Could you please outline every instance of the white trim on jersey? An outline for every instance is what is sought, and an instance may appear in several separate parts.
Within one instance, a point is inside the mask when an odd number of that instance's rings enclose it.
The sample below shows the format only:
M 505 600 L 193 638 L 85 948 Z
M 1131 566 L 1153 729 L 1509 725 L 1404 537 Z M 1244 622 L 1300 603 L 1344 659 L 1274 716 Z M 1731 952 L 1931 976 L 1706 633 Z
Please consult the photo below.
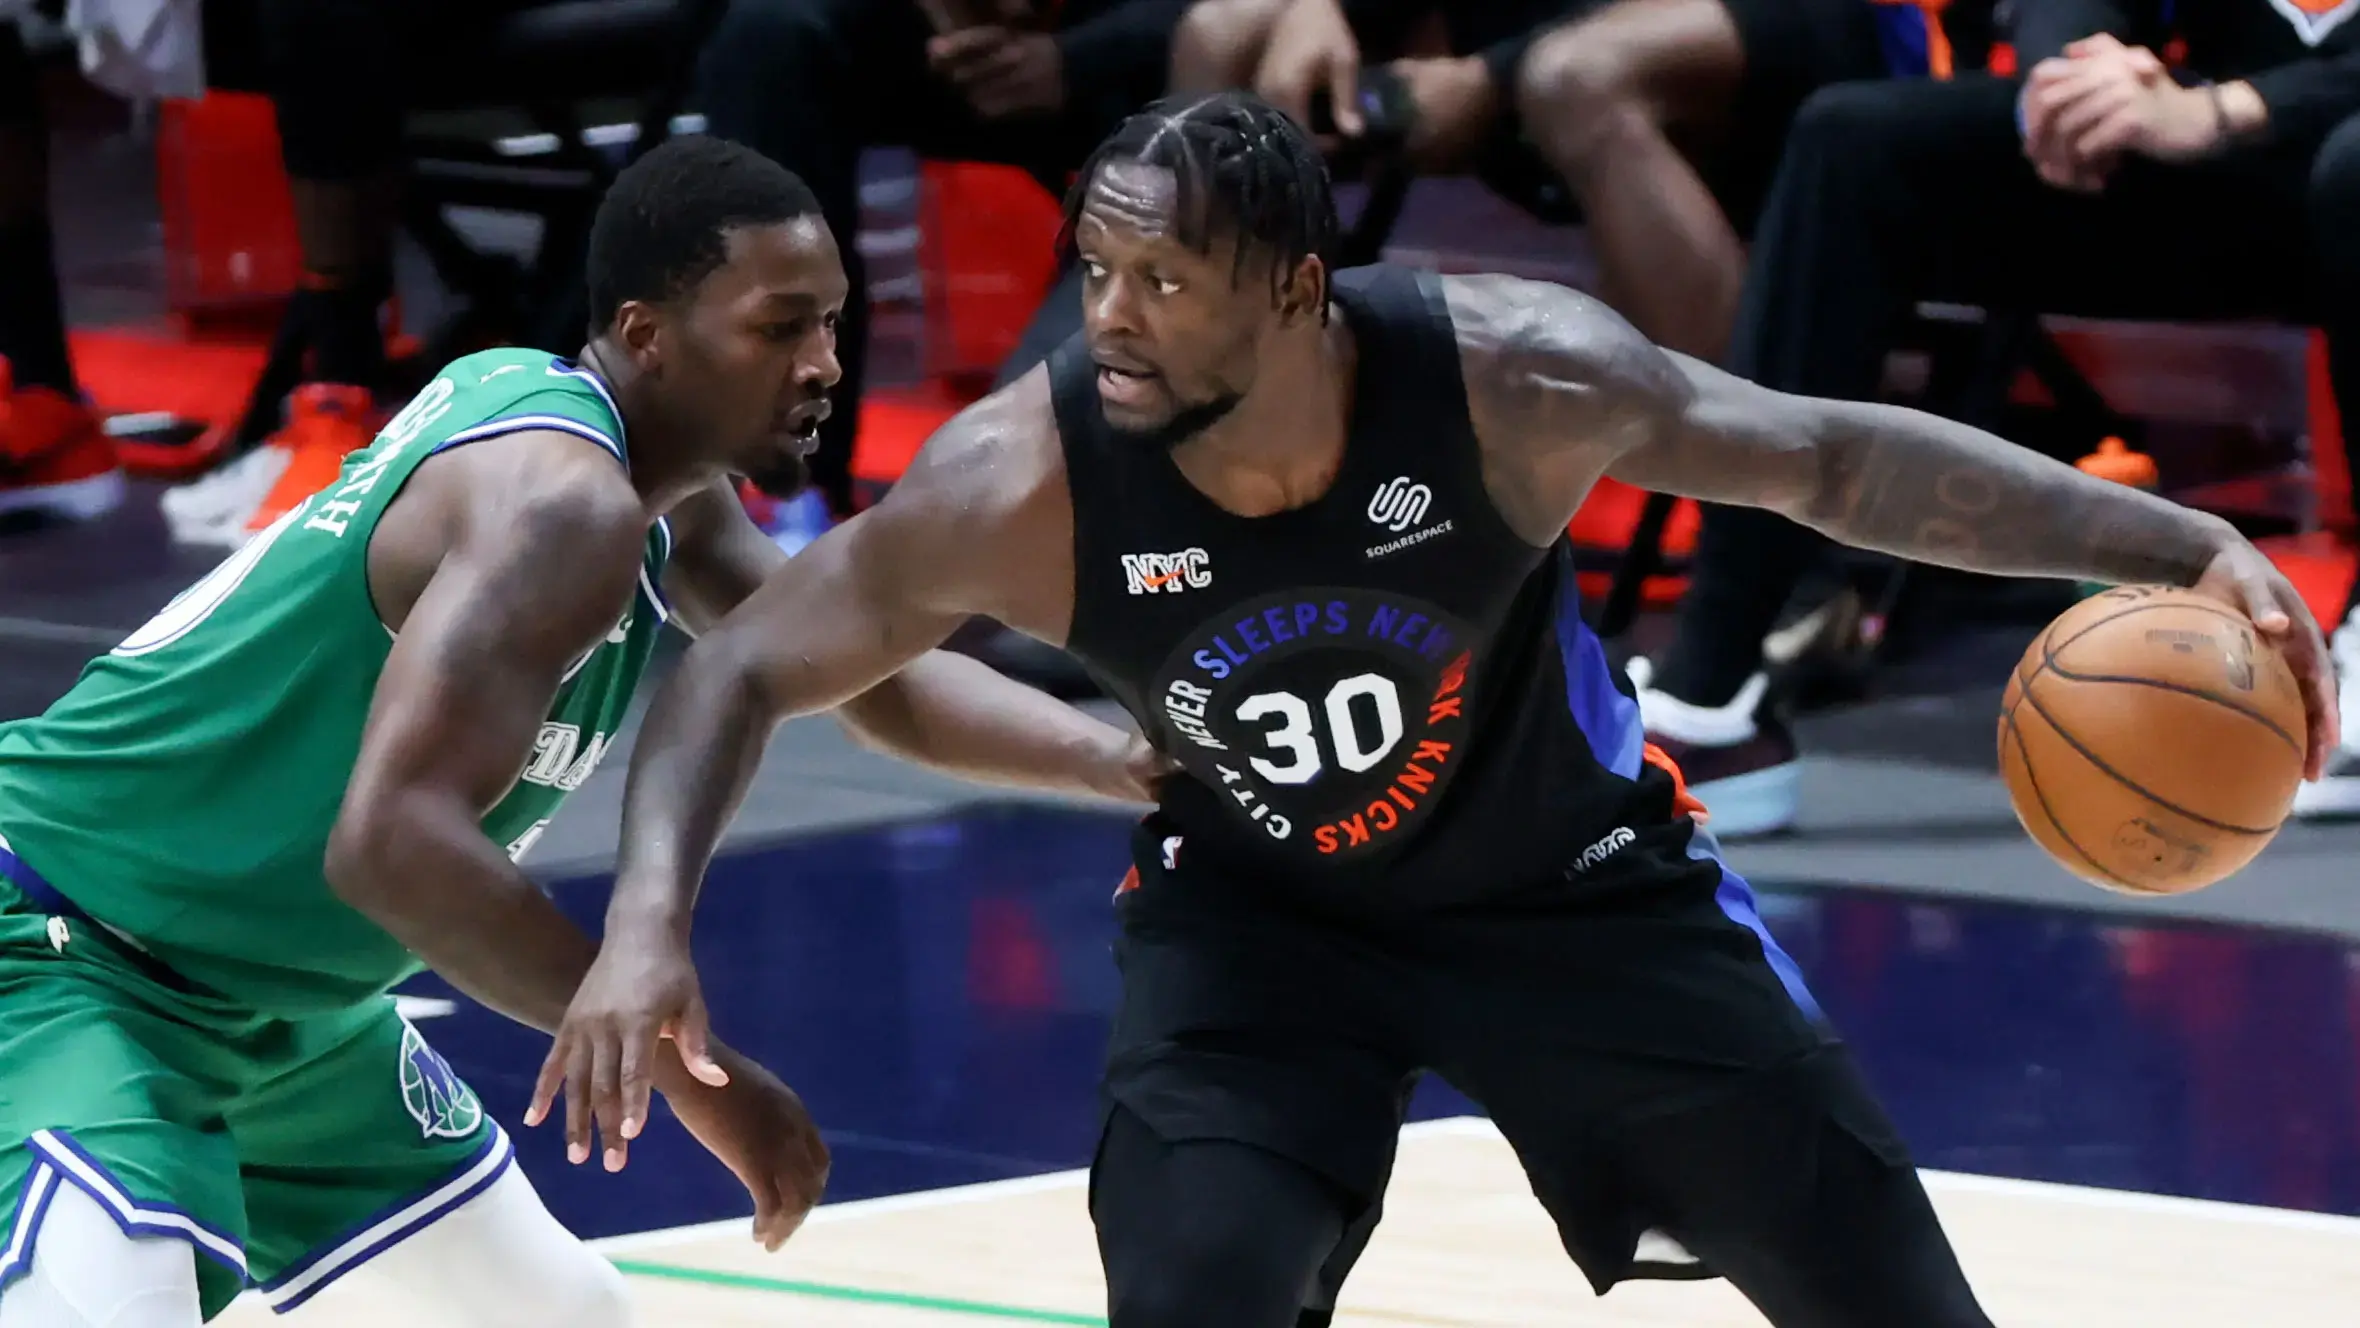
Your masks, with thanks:
M 622 446 L 617 440 L 593 426 L 571 418 L 557 415 L 533 414 L 498 417 L 456 432 L 437 442 L 430 450 L 430 455 L 460 445 L 510 433 L 546 429 L 573 434 L 598 444 L 628 466 L 628 460 Z
M 669 624 L 672 619 L 672 611 L 657 585 L 643 564 L 640 573 L 640 587 L 643 594 L 658 617 L 659 624 Z
M 673 610 L 664 597 L 657 581 L 649 576 L 643 563 L 640 580 L 641 588 L 658 616 L 659 623 L 670 624 L 673 619 Z M 658 517 L 656 527 L 661 537 L 661 560 L 667 565 L 676 548 L 675 537 L 667 517 Z
M 19 1200 L 13 1218 L 10 1238 L 5 1248 L 0 1248 L 0 1292 L 31 1267 L 34 1247 L 34 1239 L 58 1184 L 55 1170 L 43 1159 L 36 1157 L 21 1183 Z
M 620 409 L 603 380 L 596 373 L 554 358 L 546 371 L 551 376 L 574 378 L 585 382 L 594 390 L 608 408 L 619 427 L 627 432 L 627 424 Z
M 348 1273 L 420 1231 L 488 1188 L 514 1161 L 513 1145 L 504 1132 L 494 1125 L 491 1145 L 442 1184 L 380 1217 L 338 1244 L 306 1255 L 287 1273 L 260 1288 L 265 1301 L 276 1314 L 292 1311 Z
M 144 1206 L 132 1199 L 127 1190 L 96 1161 L 60 1132 L 46 1129 L 34 1131 L 27 1142 L 40 1159 L 35 1168 L 52 1168 L 58 1179 L 75 1185 L 97 1201 L 126 1233 L 135 1236 L 162 1236 L 187 1241 L 200 1252 L 244 1276 L 247 1271 L 246 1256 L 239 1242 L 209 1227 L 190 1214 L 170 1206 Z M 29 1253 L 33 1239 L 26 1235 L 23 1246 Z M 33 1211 L 31 1225 L 37 1225 L 41 1213 Z

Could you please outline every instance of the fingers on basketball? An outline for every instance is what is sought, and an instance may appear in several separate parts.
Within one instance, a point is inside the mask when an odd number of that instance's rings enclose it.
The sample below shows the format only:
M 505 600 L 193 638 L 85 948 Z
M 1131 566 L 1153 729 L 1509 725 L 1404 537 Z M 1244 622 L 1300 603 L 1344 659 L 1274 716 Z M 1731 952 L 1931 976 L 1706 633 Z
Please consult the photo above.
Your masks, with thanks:
M 2231 608 L 2193 592 L 2156 587 L 2123 587 L 2092 598 L 2059 617 L 2027 651 L 2008 683 L 1998 727 L 1999 761 L 2015 812 L 2031 836 L 2067 870 L 2101 887 L 2136 894 L 2179 894 L 2213 884 L 2245 866 L 2271 841 L 2286 817 L 2307 764 L 2310 729 L 2306 693 L 2277 644 Z

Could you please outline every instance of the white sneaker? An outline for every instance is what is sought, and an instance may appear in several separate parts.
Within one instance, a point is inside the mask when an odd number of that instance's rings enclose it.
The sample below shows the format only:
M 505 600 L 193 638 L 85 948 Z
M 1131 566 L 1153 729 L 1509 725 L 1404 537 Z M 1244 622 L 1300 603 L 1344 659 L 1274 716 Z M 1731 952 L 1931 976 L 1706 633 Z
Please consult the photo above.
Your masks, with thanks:
M 2330 653 L 2340 679 L 2338 703 L 2344 725 L 2342 745 L 2330 758 L 2326 772 L 2319 782 L 2299 785 L 2293 805 L 2294 815 L 2308 817 L 2360 817 L 2360 609 L 2356 609 L 2330 636 Z
M 1798 816 L 1799 768 L 1792 734 L 1763 706 L 1769 683 L 1767 673 L 1756 672 L 1726 705 L 1707 708 L 1652 689 L 1652 663 L 1641 655 L 1630 660 L 1625 670 L 1634 687 L 1648 741 L 1664 751 L 1680 768 L 1690 793 L 1706 806 L 1715 838 L 1727 841 L 1778 833 L 1792 827 Z
M 247 518 L 275 485 L 293 458 L 286 447 L 264 444 L 192 481 L 168 490 L 161 496 L 160 507 L 176 540 L 194 543 L 240 543 Z

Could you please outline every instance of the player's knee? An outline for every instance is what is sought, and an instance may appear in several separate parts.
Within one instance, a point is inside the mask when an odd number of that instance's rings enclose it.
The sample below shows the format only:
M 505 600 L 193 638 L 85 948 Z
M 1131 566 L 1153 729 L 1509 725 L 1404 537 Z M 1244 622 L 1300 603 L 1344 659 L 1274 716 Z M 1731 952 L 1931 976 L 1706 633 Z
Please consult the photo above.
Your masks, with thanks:
M 574 1328 L 632 1328 L 636 1321 L 630 1291 L 623 1276 L 610 1261 L 582 1246 L 580 1265 L 549 1298 L 551 1307 L 546 1321 Z
M 531 1325 L 564 1324 L 571 1328 L 626 1328 L 634 1322 L 627 1285 L 614 1265 L 582 1243 L 550 1215 L 529 1182 L 512 1168 L 479 1194 L 370 1262 L 365 1276 L 402 1285 L 409 1296 L 433 1307 L 438 1319 L 466 1328 L 526 1328 Z
M 1206 92 L 1250 85 L 1276 20 L 1286 6 L 1286 0 L 1200 0 L 1186 12 L 1173 32 L 1170 79 L 1175 93 Z
M 1208 1324 L 1236 1325 L 1240 1328 L 1292 1328 L 1301 1307 L 1300 1290 L 1290 1291 L 1233 1264 L 1184 1262 L 1153 1278 L 1109 1290 L 1109 1328 L 1200 1328 Z
M 1121 1262 L 1126 1275 L 1109 1274 L 1110 1322 L 1113 1328 L 1197 1328 L 1214 1323 L 1242 1328 L 1290 1328 L 1311 1292 L 1317 1264 L 1307 1268 L 1302 1258 L 1263 1229 L 1254 1212 L 1242 1208 L 1215 1224 L 1200 1220 L 1177 1225 L 1138 1258 Z

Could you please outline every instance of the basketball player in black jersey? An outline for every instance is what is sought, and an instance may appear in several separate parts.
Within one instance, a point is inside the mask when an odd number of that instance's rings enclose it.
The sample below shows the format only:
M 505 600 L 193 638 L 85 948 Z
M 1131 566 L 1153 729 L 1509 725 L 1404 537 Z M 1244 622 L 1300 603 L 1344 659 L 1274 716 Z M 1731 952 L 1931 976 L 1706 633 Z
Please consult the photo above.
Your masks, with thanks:
M 2237 607 L 2286 647 L 2311 696 L 2313 772 L 2336 728 L 2318 629 L 2267 560 L 2219 520 L 2055 464 L 1961 425 L 1894 407 L 1780 397 L 1652 346 L 1596 301 L 1548 284 L 1382 268 L 1331 274 L 1323 258 L 1337 225 L 1318 153 L 1293 124 L 1247 95 L 1146 111 L 1105 143 L 1076 187 L 1069 237 L 1086 272 L 1086 333 L 1039 370 L 948 423 L 882 503 L 811 546 L 690 652 L 638 739 L 607 944 L 553 1052 L 542 1090 L 589 1094 L 600 1130 L 643 1115 L 655 1029 L 698 1009 L 684 938 L 696 884 L 777 720 L 857 695 L 979 613 L 1073 652 L 1173 763 L 1117 901 L 1124 994 L 1112 1044 L 1092 1196 L 1116 1328 L 1271 1328 L 1316 1321 L 1376 1210 L 1412 1078 L 1435 1071 L 1482 1104 L 1517 1151 L 1571 1254 L 1601 1291 L 1629 1275 L 1719 1274 L 1786 1328 L 1962 1328 L 1986 1324 L 1895 1133 L 1641 728 L 1634 702 L 1579 615 L 1563 531 L 1597 477 L 1780 510 L 1850 543 L 1985 572 L 2193 585 Z M 1639 1258 L 1648 1231 L 1666 1234 L 1694 1263 Z

